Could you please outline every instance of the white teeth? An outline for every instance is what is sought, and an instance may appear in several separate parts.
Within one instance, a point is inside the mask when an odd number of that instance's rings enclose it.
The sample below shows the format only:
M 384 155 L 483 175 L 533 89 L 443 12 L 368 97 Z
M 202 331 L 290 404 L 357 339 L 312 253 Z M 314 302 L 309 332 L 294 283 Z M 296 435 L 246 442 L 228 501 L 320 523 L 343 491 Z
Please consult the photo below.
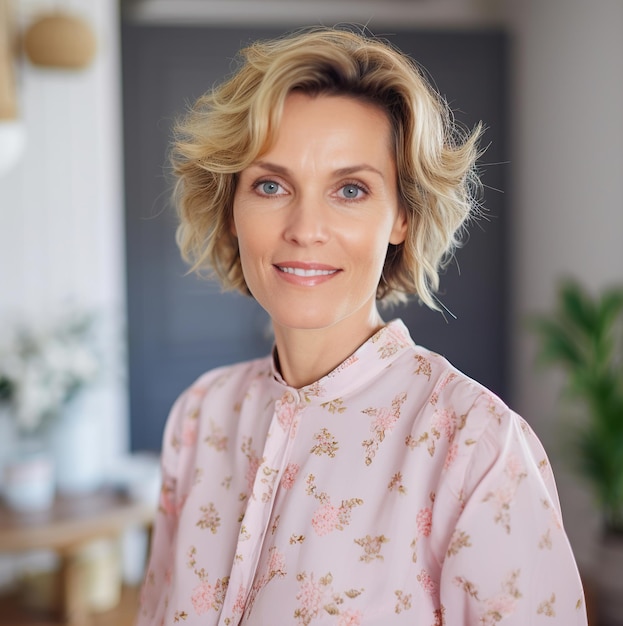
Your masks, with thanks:
M 297 276 L 308 277 L 329 275 L 334 273 L 338 270 L 323 270 L 305 269 L 288 267 L 284 267 L 278 266 L 281 271 L 287 273 L 293 274 Z

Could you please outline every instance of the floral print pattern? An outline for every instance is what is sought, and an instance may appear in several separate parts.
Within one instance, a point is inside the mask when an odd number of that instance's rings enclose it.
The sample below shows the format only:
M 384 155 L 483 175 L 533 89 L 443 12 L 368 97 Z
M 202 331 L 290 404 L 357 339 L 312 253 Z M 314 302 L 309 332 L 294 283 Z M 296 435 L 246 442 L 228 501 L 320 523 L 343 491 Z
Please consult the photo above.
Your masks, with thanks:
M 330 501 L 329 495 L 325 492 L 318 492 L 315 482 L 315 476 L 311 473 L 307 479 L 307 494 L 312 495 L 322 504 L 313 514 L 311 520 L 311 526 L 319 536 L 325 535 L 335 530 L 343 530 L 350 522 L 352 509 L 363 504 L 363 500 L 359 498 L 352 498 L 342 501 L 339 507 L 334 506 Z
M 333 587 L 333 577 L 330 572 L 316 580 L 312 573 L 309 577 L 305 571 L 296 576 L 300 586 L 296 598 L 298 605 L 294 612 L 294 617 L 297 623 L 307 626 L 322 614 L 326 614 L 338 617 L 337 624 L 361 624 L 362 616 L 361 612 L 344 605 L 358 597 L 362 590 L 352 589 L 337 594 Z
M 359 560 L 363 562 L 369 563 L 375 560 L 385 560 L 381 553 L 382 545 L 389 541 L 384 535 L 373 537 L 366 535 L 366 537 L 354 540 L 356 544 L 363 548 L 363 553 L 360 557 Z
M 315 445 L 311 448 L 310 452 L 319 456 L 324 454 L 334 459 L 339 448 L 339 443 L 327 429 L 328 428 L 322 428 L 319 432 L 314 435 Z
M 289 463 L 286 468 L 281 479 L 281 489 L 288 490 L 292 488 L 299 472 L 300 468 L 299 464 L 293 463 Z
M 188 559 L 188 566 L 194 573 L 200 581 L 198 585 L 194 587 L 190 598 L 195 614 L 200 616 L 205 614 L 212 610 L 218 611 L 222 606 L 228 583 L 228 578 L 218 579 L 215 584 L 209 584 L 209 575 L 204 568 L 198 569 L 196 560 L 197 550 L 193 545 L 189 550 Z
M 391 431 L 400 417 L 400 409 L 402 405 L 406 400 L 407 394 L 403 392 L 394 398 L 390 407 L 383 407 L 379 408 L 369 407 L 363 410 L 362 412 L 374 418 L 370 427 L 372 434 L 372 438 L 365 440 L 362 444 L 366 452 L 365 459 L 366 465 L 370 465 L 380 445 L 384 440 L 387 433 Z
M 482 502 L 488 502 L 492 504 L 495 510 L 494 521 L 502 525 L 507 533 L 511 534 L 511 511 L 517 490 L 522 480 L 528 476 L 526 472 L 517 456 L 511 454 L 507 460 L 504 471 L 505 479 L 495 491 L 489 491 L 484 498 Z
M 395 319 L 328 375 L 301 390 L 289 387 L 276 370 L 271 357 L 214 370 L 204 375 L 175 402 L 164 433 L 162 457 L 163 482 L 148 569 L 142 591 L 137 626 L 234 626 L 274 624 L 353 626 L 399 625 L 462 626 L 587 625 L 582 588 L 563 527 L 553 477 L 545 452 L 529 426 L 491 393 L 453 368 L 445 359 L 413 344 L 403 323 Z
M 523 597 L 517 586 L 517 580 L 520 574 L 519 569 L 510 573 L 505 579 L 502 584 L 502 588 L 500 592 L 489 598 L 481 599 L 477 585 L 460 577 L 455 577 L 455 583 L 464 590 L 467 594 L 478 602 L 479 606 L 479 623 L 485 626 L 493 626 L 516 612 L 518 601 Z

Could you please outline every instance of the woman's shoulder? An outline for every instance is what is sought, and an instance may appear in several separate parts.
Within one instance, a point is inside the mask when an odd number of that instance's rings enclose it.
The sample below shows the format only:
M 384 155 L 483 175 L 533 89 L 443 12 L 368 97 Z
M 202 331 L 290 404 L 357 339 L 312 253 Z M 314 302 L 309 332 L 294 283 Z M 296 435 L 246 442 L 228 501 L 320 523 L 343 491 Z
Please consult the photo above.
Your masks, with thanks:
M 166 422 L 163 442 L 165 450 L 169 448 L 175 453 L 179 452 L 181 443 L 195 444 L 196 436 L 205 420 L 215 420 L 217 415 L 224 419 L 227 415 L 235 413 L 236 406 L 247 396 L 253 393 L 262 394 L 268 389 L 273 378 L 270 356 L 215 368 L 204 373 L 179 394 L 170 411 Z
M 174 403 L 169 416 L 169 427 L 173 428 L 179 422 L 189 415 L 197 417 L 202 413 L 202 408 L 208 404 L 213 407 L 226 403 L 233 405 L 251 391 L 254 387 L 261 389 L 268 385 L 273 378 L 271 364 L 271 356 L 260 358 L 217 367 L 202 374 L 198 377 L 180 393 Z
M 494 392 L 484 385 L 458 369 L 445 358 L 429 350 L 416 346 L 417 354 L 431 362 L 431 389 L 427 400 L 432 410 L 429 414 L 431 422 L 439 428 L 439 424 L 451 423 L 454 429 L 453 438 L 455 443 L 469 449 L 485 464 L 487 458 L 494 459 L 504 452 L 521 449 L 529 450 L 541 468 L 548 464 L 547 455 L 540 440 L 529 422 Z
M 468 448 L 478 441 L 487 440 L 496 447 L 502 445 L 511 432 L 517 430 L 531 438 L 532 431 L 523 418 L 516 413 L 509 405 L 492 390 L 456 367 L 445 357 L 418 345 L 414 345 L 407 367 L 411 368 L 412 376 L 418 382 L 411 388 L 417 391 L 414 398 L 417 409 L 414 430 L 419 431 L 423 429 L 438 432 L 441 428 L 452 429 L 454 442 L 463 441 Z
M 427 384 L 424 385 L 425 393 L 428 394 L 427 400 L 431 406 L 446 405 L 465 407 L 470 405 L 477 399 L 486 399 L 488 404 L 495 406 L 497 410 L 510 411 L 509 407 L 496 393 L 455 366 L 445 357 L 420 345 L 414 344 L 412 348 L 412 358 L 415 363 L 413 370 L 414 376 L 424 378 Z
M 467 481 L 461 488 L 468 494 L 480 480 L 497 463 L 502 470 L 520 458 L 526 471 L 541 475 L 548 484 L 553 484 L 551 477 L 547 474 L 549 463 L 543 446 L 530 424 L 494 392 L 455 367 L 445 358 L 429 350 L 416 346 L 414 356 L 430 380 L 421 397 L 412 432 L 407 441 L 409 448 L 426 446 L 430 454 L 442 453 L 446 455 L 444 466 L 452 480 Z
M 187 387 L 183 394 L 198 396 L 204 396 L 208 394 L 216 393 L 220 390 L 239 390 L 245 393 L 244 389 L 249 385 L 262 380 L 268 380 L 272 378 L 272 356 L 264 357 L 222 366 L 210 370 L 202 374 Z

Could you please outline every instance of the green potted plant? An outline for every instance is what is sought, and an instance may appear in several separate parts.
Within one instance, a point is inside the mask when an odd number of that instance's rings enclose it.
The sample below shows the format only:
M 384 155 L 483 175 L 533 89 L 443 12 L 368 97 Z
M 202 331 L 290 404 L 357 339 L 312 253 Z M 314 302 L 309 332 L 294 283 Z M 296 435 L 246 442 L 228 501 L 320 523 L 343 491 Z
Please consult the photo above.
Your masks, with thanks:
M 0 495 L 3 490 L 3 484 L 4 466 L 7 458 L 10 453 L 12 442 L 11 402 L 14 394 L 14 386 L 11 380 L 0 371 Z
M 591 486 L 601 512 L 603 532 L 599 545 L 598 567 L 595 574 L 600 600 L 599 605 L 606 623 L 616 626 L 623 624 L 623 495 L 623 288 L 611 288 L 594 297 L 576 281 L 567 280 L 559 287 L 556 310 L 551 314 L 538 316 L 532 320 L 532 327 L 540 340 L 539 363 L 561 367 L 565 374 L 561 407 L 569 420 L 567 450 L 571 465 Z
M 14 386 L 12 382 L 6 375 L 0 374 L 0 405 L 4 404 L 8 404 L 11 400 L 13 393 L 13 388 Z

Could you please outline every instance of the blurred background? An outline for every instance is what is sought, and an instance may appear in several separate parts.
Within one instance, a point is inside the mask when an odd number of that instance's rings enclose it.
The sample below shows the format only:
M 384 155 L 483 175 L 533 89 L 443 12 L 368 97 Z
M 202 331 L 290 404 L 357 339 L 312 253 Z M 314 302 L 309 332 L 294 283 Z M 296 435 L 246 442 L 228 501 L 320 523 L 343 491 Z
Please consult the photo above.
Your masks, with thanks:
M 118 477 L 119 469 L 138 453 L 158 453 L 165 418 L 173 400 L 196 376 L 210 367 L 266 353 L 270 346 L 266 317 L 249 299 L 220 293 L 217 286 L 186 275 L 174 244 L 175 215 L 170 206 L 166 154 L 172 120 L 194 99 L 233 68 L 232 58 L 243 44 L 308 24 L 356 23 L 393 42 L 420 62 L 466 127 L 483 120 L 489 147 L 482 160 L 487 216 L 471 226 L 469 240 L 442 279 L 441 299 L 458 319 L 428 314 L 415 304 L 385 315 L 404 317 L 416 341 L 445 355 L 459 367 L 494 390 L 531 424 L 545 445 L 556 474 L 567 531 L 583 572 L 593 570 L 602 521 L 591 491 L 570 472 L 562 448 L 558 401 L 562 380 L 560 374 L 535 368 L 536 340 L 526 327 L 528 316 L 552 309 L 560 279 L 574 277 L 593 293 L 623 282 L 623 150 L 623 4 L 618 0 L 312 0 L 4 0 L 0 62 L 0 343 L 6 353 L 24 327 L 39 338 L 64 332 L 68 317 L 86 319 L 98 364 L 96 377 L 86 363 L 71 379 L 88 392 L 79 411 L 89 426 L 82 449 L 90 444 L 84 482 L 71 468 L 67 492 L 80 492 Z M 42 61 L 36 50 L 16 46 L 42 16 L 58 11 L 80 18 L 83 29 L 74 65 Z M 0 430 L 0 460 L 16 445 Z M 45 45 L 54 49 L 54 34 Z

